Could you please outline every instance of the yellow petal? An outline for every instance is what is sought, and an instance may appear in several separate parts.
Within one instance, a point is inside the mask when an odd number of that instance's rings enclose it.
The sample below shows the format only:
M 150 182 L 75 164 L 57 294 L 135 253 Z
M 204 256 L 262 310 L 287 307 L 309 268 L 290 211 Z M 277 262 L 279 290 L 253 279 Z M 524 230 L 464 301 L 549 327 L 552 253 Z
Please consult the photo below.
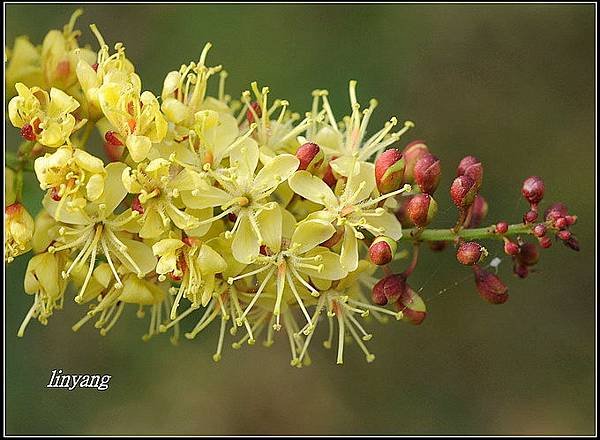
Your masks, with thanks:
M 288 154 L 281 154 L 270 161 L 259 171 L 254 181 L 254 192 L 258 193 L 272 188 L 287 180 L 297 169 L 299 165 L 299 161 L 295 156 Z
M 259 240 L 251 224 L 247 213 L 244 212 L 240 214 L 241 216 L 240 223 L 232 243 L 232 253 L 235 259 L 243 263 L 249 264 L 258 256 L 260 245 Z
M 152 144 L 149 138 L 145 136 L 140 136 L 133 134 L 127 135 L 126 145 L 130 153 L 132 159 L 136 162 L 140 162 L 146 158 L 151 148 Z
M 320 179 L 306 171 L 299 171 L 290 176 L 288 183 L 292 190 L 303 197 L 311 201 L 327 207 L 336 207 L 339 205 L 336 197 L 327 184 Z
M 345 227 L 343 240 L 341 249 L 340 260 L 341 264 L 343 268 L 350 272 L 354 271 L 358 266 L 358 241 L 352 228 L 352 227 L 346 225 Z
M 280 207 L 276 205 L 274 209 L 264 210 L 257 216 L 257 219 L 263 240 L 264 243 L 272 253 L 278 253 L 281 247 L 282 233 L 282 215 Z
M 226 261 L 222 258 L 220 254 L 207 245 L 203 244 L 197 257 L 200 269 L 203 275 L 206 274 L 212 274 L 221 273 L 226 270 L 227 266 Z
M 296 252 L 299 254 L 303 254 L 317 246 L 321 243 L 329 239 L 335 232 L 335 227 L 327 222 L 319 220 L 307 220 L 299 223 L 294 232 L 292 238 L 292 247 L 298 246 Z
M 120 237 L 120 239 L 127 248 L 127 252 L 137 265 L 140 270 L 142 275 L 144 275 L 153 270 L 154 270 L 157 263 L 157 259 L 153 254 L 152 249 L 146 243 L 135 240 Z M 136 269 L 125 259 L 120 257 L 120 253 L 115 253 L 120 262 L 137 275 Z
M 401 225 L 396 216 L 388 212 L 386 212 L 379 216 L 368 217 L 368 224 L 377 228 L 383 228 L 383 231 L 381 235 L 385 235 L 395 240 L 399 240 L 402 236 L 402 229 Z

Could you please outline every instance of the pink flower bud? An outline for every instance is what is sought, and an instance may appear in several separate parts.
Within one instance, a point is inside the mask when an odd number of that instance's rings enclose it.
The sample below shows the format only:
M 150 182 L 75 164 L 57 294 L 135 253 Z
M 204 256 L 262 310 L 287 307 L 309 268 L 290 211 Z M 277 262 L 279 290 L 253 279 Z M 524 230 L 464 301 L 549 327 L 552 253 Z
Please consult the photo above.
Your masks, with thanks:
M 526 212 L 523 217 L 523 222 L 526 223 L 532 223 L 536 221 L 538 217 L 538 215 L 537 211 L 533 210 L 530 210 Z
M 518 244 L 507 239 L 506 240 L 504 244 L 504 252 L 508 255 L 512 256 L 516 256 L 519 252 L 519 248 Z
M 460 208 L 467 208 L 473 203 L 477 194 L 476 182 L 470 177 L 463 175 L 456 178 L 453 182 L 450 189 L 450 195 L 455 205 Z
M 465 175 L 472 178 L 475 182 L 478 189 L 481 185 L 483 176 L 483 167 L 480 161 L 476 157 L 472 156 L 465 156 L 460 162 L 457 171 L 457 176 Z
M 556 234 L 559 239 L 565 241 L 571 238 L 572 233 L 570 231 L 566 230 L 561 230 Z
M 414 325 L 420 325 L 426 317 L 426 306 L 421 297 L 416 293 L 413 290 L 407 283 L 406 288 L 396 302 L 395 307 L 397 310 L 402 312 L 402 319 L 405 321 Z
M 418 194 L 413 197 L 410 200 L 407 207 L 407 213 L 410 220 L 418 227 L 424 227 L 428 225 L 437 213 L 437 202 L 428 194 Z
M 539 243 L 542 248 L 546 249 L 551 247 L 552 245 L 552 241 L 549 237 L 545 236 L 540 238 L 539 239 Z
M 548 221 L 554 221 L 559 218 L 567 216 L 568 212 L 567 208 L 564 204 L 560 203 L 554 203 L 545 211 L 544 218 Z
M 544 236 L 546 233 L 547 229 L 545 225 L 541 223 L 534 226 L 533 230 L 533 234 L 537 237 L 539 238 Z
M 380 305 L 396 302 L 405 291 L 407 286 L 405 277 L 399 274 L 393 274 L 385 277 L 375 284 L 372 290 L 372 299 L 375 304 Z
M 404 228 L 414 227 L 414 223 L 409 218 L 407 209 L 410 202 L 414 196 L 408 196 L 400 198 L 398 206 L 395 211 L 395 216 Z
M 479 226 L 487 215 L 488 211 L 488 206 L 487 202 L 484 197 L 478 194 L 475 199 L 471 208 L 470 218 L 467 219 L 468 223 L 465 221 L 464 227 L 469 228 L 475 228 Z
M 36 139 L 36 135 L 34 131 L 33 126 L 30 124 L 26 124 L 21 127 L 20 132 L 21 136 L 25 139 L 29 141 L 35 141 Z
M 421 157 L 429 152 L 428 148 L 423 141 L 417 140 L 408 144 L 404 149 L 402 153 L 405 161 L 404 181 L 409 183 L 414 181 L 414 168 L 417 162 Z
M 567 217 L 558 217 L 554 222 L 554 226 L 559 229 L 563 229 L 567 227 L 568 226 L 568 222 L 566 218 Z
M 125 148 L 123 145 L 114 145 L 108 142 L 103 143 L 105 153 L 110 161 L 113 162 L 120 161 L 123 155 Z
M 532 205 L 536 205 L 543 199 L 545 188 L 543 180 L 537 176 L 531 176 L 524 181 L 522 188 L 522 193 L 526 200 Z
M 300 146 L 296 152 L 296 157 L 299 159 L 300 163 L 298 170 L 307 170 L 310 172 L 312 172 L 318 168 L 321 164 L 324 158 L 323 153 L 321 149 L 317 144 L 308 142 Z
M 487 254 L 487 250 L 478 243 L 474 242 L 465 242 L 460 244 L 456 255 L 457 259 L 461 264 L 470 266 L 479 263 Z
M 395 241 L 385 236 L 382 236 L 375 239 L 369 248 L 369 257 L 371 262 L 377 265 L 385 265 L 391 262 L 397 249 L 397 245 Z
M 500 234 L 504 234 L 508 232 L 508 230 L 509 226 L 507 222 L 503 221 L 496 223 L 495 229 L 496 233 Z
M 375 163 L 375 178 L 378 188 L 381 193 L 388 193 L 398 189 L 403 185 L 403 181 L 405 165 L 404 159 L 401 152 L 396 149 L 389 149 L 378 157 Z
M 415 182 L 417 183 L 423 193 L 433 194 L 438 187 L 441 175 L 441 167 L 439 159 L 435 156 L 431 154 L 425 154 L 417 161 L 414 167 L 413 174 Z
M 479 265 L 474 265 L 473 267 L 477 289 L 481 297 L 488 302 L 492 304 L 502 304 L 508 300 L 508 288 L 496 275 L 483 269 Z

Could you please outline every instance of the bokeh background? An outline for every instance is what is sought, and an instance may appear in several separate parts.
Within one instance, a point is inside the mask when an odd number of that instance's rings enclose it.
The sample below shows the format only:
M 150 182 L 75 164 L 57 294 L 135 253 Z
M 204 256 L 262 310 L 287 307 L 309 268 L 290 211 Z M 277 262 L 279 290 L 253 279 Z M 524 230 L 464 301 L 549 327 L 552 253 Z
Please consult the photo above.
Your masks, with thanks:
M 514 279 L 507 258 L 499 267 L 512 295 L 504 306 L 492 306 L 479 299 L 468 270 L 456 264 L 451 250 L 439 255 L 425 252 L 412 282 L 428 300 L 428 319 L 418 328 L 396 322 L 377 328 L 371 346 L 378 360 L 368 365 L 355 345 L 347 347 L 345 366 L 335 366 L 335 353 L 315 346 L 311 368 L 291 369 L 285 334 L 270 350 L 260 346 L 227 351 L 218 365 L 210 359 L 216 344 L 216 327 L 194 341 L 184 341 L 174 348 L 165 337 L 141 342 L 147 323 L 136 319 L 132 308 L 108 337 L 101 337 L 90 325 L 74 335 L 70 329 L 82 311 L 71 302 L 44 327 L 32 321 L 23 339 L 16 338 L 17 329 L 32 300 L 21 289 L 27 257 L 21 257 L 7 269 L 5 305 L 6 355 L 6 433 L 15 434 L 593 434 L 595 429 L 595 319 L 594 258 L 595 252 L 594 5 L 87 5 L 77 27 L 85 31 L 81 41 L 96 45 L 86 26 L 95 22 L 109 42 L 125 41 L 128 56 L 135 62 L 146 89 L 159 93 L 165 73 L 198 57 L 206 40 L 215 44 L 208 61 L 223 64 L 230 73 L 227 90 L 236 97 L 253 79 L 270 86 L 274 96 L 287 98 L 300 113 L 308 109 L 313 88 L 328 88 L 337 115 L 348 111 L 347 81 L 357 79 L 362 103 L 375 96 L 381 102 L 371 122 L 374 130 L 393 114 L 418 124 L 402 141 L 423 138 L 442 160 L 443 176 L 438 198 L 442 213 L 437 224 L 452 224 L 455 214 L 447 193 L 457 163 L 466 153 L 478 156 L 486 166 L 482 192 L 490 203 L 489 222 L 505 219 L 518 221 L 527 206 L 518 194 L 522 180 L 533 173 L 545 177 L 548 201 L 564 201 L 580 217 L 575 229 L 583 250 L 576 254 L 558 243 L 544 253 L 536 273 L 525 280 Z M 7 45 L 23 33 L 39 44 L 48 29 L 63 27 L 76 5 L 5 5 Z M 46 389 L 52 368 L 72 373 L 96 372 L 113 375 L 109 391 Z M 16 130 L 11 128 L 5 148 L 16 148 Z M 502 252 L 498 244 L 492 244 L 492 255 Z

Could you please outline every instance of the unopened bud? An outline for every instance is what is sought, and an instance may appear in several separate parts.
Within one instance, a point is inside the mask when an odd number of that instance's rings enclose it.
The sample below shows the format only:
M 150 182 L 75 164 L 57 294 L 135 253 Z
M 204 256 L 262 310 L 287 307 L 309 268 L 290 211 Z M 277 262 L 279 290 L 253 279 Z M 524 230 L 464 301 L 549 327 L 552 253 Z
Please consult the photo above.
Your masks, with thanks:
M 579 251 L 580 250 L 580 246 L 578 241 L 573 234 L 571 237 L 567 240 L 562 242 L 566 245 L 564 246 L 566 246 L 575 251 Z
M 523 243 L 520 247 L 519 252 L 517 256 L 517 260 L 522 264 L 529 266 L 535 265 L 539 260 L 540 255 L 537 246 L 533 243 Z
M 400 312 L 402 312 L 402 319 L 405 321 L 414 325 L 420 325 L 426 317 L 426 305 L 420 296 L 407 284 L 403 293 L 395 304 L 395 308 Z
M 31 242 L 34 230 L 34 220 L 22 204 L 17 202 L 5 207 L 5 261 L 12 262 L 15 257 L 27 252 L 31 249 Z
M 21 136 L 25 139 L 29 141 L 33 141 L 36 140 L 36 134 L 35 134 L 33 126 L 30 124 L 26 124 L 21 127 L 20 132 Z
M 571 238 L 572 233 L 570 231 L 566 230 L 561 230 L 556 234 L 559 239 L 565 241 Z
M 564 217 L 558 217 L 554 222 L 554 226 L 559 229 L 564 229 L 568 226 L 568 222 L 566 218 Z
M 369 257 L 371 262 L 377 265 L 385 265 L 391 262 L 397 249 L 397 245 L 395 241 L 385 236 L 382 236 L 375 239 L 369 248 Z
M 536 221 L 538 217 L 538 215 L 537 211 L 533 210 L 530 210 L 526 212 L 523 217 L 523 222 L 527 224 L 528 223 L 532 223 Z
M 553 203 L 545 212 L 544 217 L 546 221 L 555 221 L 559 218 L 567 216 L 568 210 L 566 206 L 562 203 Z
M 372 290 L 372 299 L 375 304 L 380 305 L 387 305 L 385 304 L 396 302 L 405 291 L 407 286 L 405 277 L 398 274 L 393 274 L 385 277 L 375 284 Z
M 461 243 L 457 251 L 456 257 L 459 262 L 464 265 L 473 265 L 479 263 L 488 253 L 486 249 L 477 242 L 465 242 Z
M 418 160 L 424 155 L 429 153 L 428 148 L 424 142 L 420 140 L 416 140 L 408 144 L 404 149 L 402 153 L 405 163 L 404 180 L 406 183 L 410 183 L 414 181 L 414 168 Z
M 414 180 L 420 188 L 423 193 L 433 194 L 438 187 L 441 175 L 441 167 L 439 159 L 435 156 L 431 154 L 425 154 L 415 164 L 413 172 Z
M 534 225 L 533 231 L 532 229 L 534 235 L 539 238 L 544 236 L 546 233 L 547 229 L 545 225 L 540 223 L 535 226 Z
M 106 142 L 112 146 L 122 146 L 124 145 L 122 141 L 120 139 L 117 133 L 113 131 L 107 131 L 105 134 L 105 138 Z
M 492 304 L 502 304 L 508 300 L 508 287 L 501 281 L 499 277 L 494 274 L 483 269 L 479 265 L 474 265 L 473 267 L 477 289 L 481 297 L 488 302 Z
M 336 186 L 337 180 L 330 165 L 328 164 L 326 168 L 325 172 L 322 178 L 322 179 L 328 186 L 332 188 Z
M 549 237 L 545 236 L 538 239 L 540 246 L 545 249 L 550 248 L 552 245 L 552 241 Z
M 309 142 L 300 146 L 296 152 L 296 157 L 299 159 L 300 163 L 298 170 L 306 170 L 312 172 L 321 165 L 324 158 L 324 155 L 321 149 L 318 145 L 314 143 Z
M 109 161 L 114 162 L 120 161 L 123 155 L 125 148 L 123 145 L 114 145 L 108 142 L 103 143 L 105 153 L 108 157 Z
M 518 244 L 509 240 L 506 240 L 504 244 L 504 252 L 508 255 L 512 256 L 516 256 L 519 252 L 519 248 Z
M 532 205 L 536 205 L 543 199 L 545 188 L 543 180 L 537 176 L 531 176 L 524 181 L 522 188 L 522 193 L 526 200 Z
M 470 218 L 467 219 L 468 223 L 465 220 L 465 228 L 475 228 L 479 226 L 487 215 L 488 211 L 488 206 L 487 202 L 484 197 L 478 194 L 475 199 L 471 208 Z
M 400 198 L 398 206 L 394 212 L 396 217 L 403 227 L 406 228 L 413 227 L 414 223 L 410 219 L 408 215 L 407 209 L 410 202 L 414 196 L 408 196 Z
M 483 167 L 480 161 L 476 157 L 472 156 L 465 156 L 460 162 L 457 169 L 457 177 L 463 175 L 470 177 L 475 181 L 477 188 L 481 186 L 483 175 Z
M 418 227 L 424 227 L 428 225 L 437 213 L 437 202 L 428 194 L 418 194 L 413 197 L 410 200 L 407 207 L 407 213 L 410 220 Z
M 513 268 L 513 272 L 520 278 L 526 278 L 529 274 L 529 269 L 526 265 L 518 264 L 519 263 L 515 264 Z
M 470 177 L 463 175 L 456 178 L 453 182 L 450 189 L 450 195 L 455 205 L 460 208 L 467 208 L 473 203 L 477 194 L 476 182 Z
M 495 229 L 496 233 L 500 234 L 504 234 L 508 232 L 508 230 L 509 226 L 507 222 L 503 221 L 496 223 Z
M 401 152 L 396 149 L 388 149 L 378 157 L 375 163 L 375 177 L 378 189 L 382 193 L 388 193 L 396 190 L 402 188 L 405 168 L 405 162 Z

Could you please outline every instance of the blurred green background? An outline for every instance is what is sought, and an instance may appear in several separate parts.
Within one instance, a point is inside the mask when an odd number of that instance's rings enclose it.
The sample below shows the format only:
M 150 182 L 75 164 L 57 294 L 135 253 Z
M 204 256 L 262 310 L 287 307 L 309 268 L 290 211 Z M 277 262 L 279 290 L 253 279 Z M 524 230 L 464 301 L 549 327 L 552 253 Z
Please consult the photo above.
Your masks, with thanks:
M 284 334 L 270 350 L 260 346 L 227 351 L 219 364 L 212 363 L 217 328 L 173 348 L 166 337 L 141 342 L 147 323 L 135 319 L 133 307 L 107 337 L 101 337 L 90 324 L 75 335 L 69 328 L 83 312 L 71 302 L 51 319 L 47 329 L 32 321 L 23 339 L 16 338 L 17 329 L 32 301 L 21 289 L 27 257 L 21 257 L 8 268 L 6 286 L 6 433 L 15 434 L 594 434 L 595 301 L 594 278 L 595 234 L 594 5 L 287 5 L 88 5 L 77 26 L 85 32 L 81 40 L 97 46 L 86 26 L 95 22 L 111 45 L 123 40 L 146 88 L 159 94 L 165 73 L 197 58 L 206 40 L 214 43 L 208 62 L 223 64 L 230 73 L 227 90 L 236 97 L 253 79 L 270 86 L 274 96 L 288 99 L 296 111 L 307 111 L 313 88 L 328 88 L 336 115 L 348 112 L 347 81 L 357 78 L 359 99 L 366 104 L 371 96 L 381 101 L 371 123 L 374 131 L 393 114 L 418 124 L 402 141 L 423 138 L 442 160 L 443 176 L 438 198 L 441 210 L 439 224 L 451 224 L 456 215 L 446 192 L 459 159 L 468 153 L 478 156 L 486 166 L 482 192 L 490 203 L 488 221 L 519 220 L 527 206 L 518 194 L 522 180 L 533 173 L 545 178 L 548 201 L 565 201 L 580 220 L 575 229 L 583 250 L 576 254 L 558 243 L 544 254 L 535 274 L 522 281 L 511 276 L 510 261 L 505 258 L 499 269 L 512 294 L 504 306 L 492 306 L 479 299 L 468 270 L 455 264 L 453 252 L 425 253 L 412 282 L 428 299 L 429 316 L 420 328 L 396 322 L 383 326 L 371 325 L 376 362 L 368 365 L 355 345 L 347 346 L 345 366 L 335 366 L 335 353 L 313 345 L 313 366 L 299 370 L 291 368 Z M 38 44 L 49 29 L 63 27 L 76 5 L 6 5 L 6 42 L 11 46 L 16 36 L 27 33 Z M 109 391 L 46 389 L 52 368 L 72 373 L 96 372 L 113 375 Z M 11 129 L 6 148 L 16 148 L 16 130 Z M 502 252 L 497 243 L 489 245 L 492 255 Z

